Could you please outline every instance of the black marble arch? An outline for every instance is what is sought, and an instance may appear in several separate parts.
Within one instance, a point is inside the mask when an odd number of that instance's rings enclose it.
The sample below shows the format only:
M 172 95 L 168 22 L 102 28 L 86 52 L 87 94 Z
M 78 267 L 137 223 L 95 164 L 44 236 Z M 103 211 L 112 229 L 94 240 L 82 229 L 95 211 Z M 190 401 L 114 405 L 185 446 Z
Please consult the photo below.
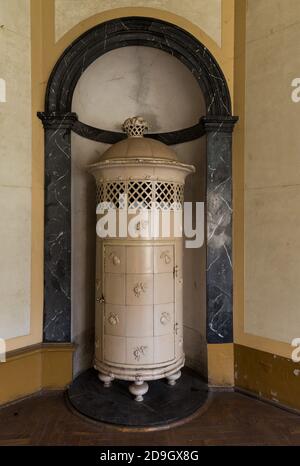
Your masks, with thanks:
M 71 112 L 72 98 L 75 87 L 81 75 L 92 62 L 108 51 L 127 46 L 148 46 L 160 49 L 173 55 L 189 68 L 202 90 L 206 104 L 206 115 L 193 127 L 173 132 L 150 135 L 168 144 L 175 144 L 194 139 L 207 133 L 207 333 L 207 343 L 223 343 L 232 341 L 232 299 L 231 218 L 232 214 L 231 199 L 231 145 L 232 131 L 237 118 L 231 115 L 231 102 L 227 84 L 221 69 L 208 49 L 194 37 L 177 26 L 157 19 L 138 17 L 126 17 L 105 22 L 89 30 L 72 43 L 60 57 L 49 78 L 45 100 L 45 111 L 38 114 L 45 128 L 45 249 L 44 342 L 65 342 L 71 340 L 71 139 L 71 130 L 84 137 L 107 143 L 113 143 L 122 138 L 122 134 L 91 127 L 78 121 L 76 114 Z
M 76 113 L 72 112 L 62 115 L 55 112 L 48 114 L 44 112 L 38 112 L 37 115 L 43 122 L 45 129 L 67 128 L 84 138 L 108 144 L 114 144 L 126 138 L 127 137 L 125 133 L 118 132 L 96 128 L 79 121 Z M 158 140 L 166 145 L 170 145 L 182 143 L 197 139 L 205 135 L 205 131 L 202 119 L 200 119 L 198 123 L 188 128 L 186 128 L 175 131 L 163 133 L 149 133 L 144 135 L 144 137 Z
M 158 140 L 166 145 L 170 145 L 182 143 L 200 138 L 206 133 L 201 119 L 197 124 L 191 127 L 175 131 L 163 133 L 149 133 L 144 135 L 144 137 Z M 112 131 L 104 130 L 90 126 L 79 121 L 74 121 L 72 127 L 72 131 L 85 138 L 109 144 L 114 144 L 126 138 L 126 134 Z

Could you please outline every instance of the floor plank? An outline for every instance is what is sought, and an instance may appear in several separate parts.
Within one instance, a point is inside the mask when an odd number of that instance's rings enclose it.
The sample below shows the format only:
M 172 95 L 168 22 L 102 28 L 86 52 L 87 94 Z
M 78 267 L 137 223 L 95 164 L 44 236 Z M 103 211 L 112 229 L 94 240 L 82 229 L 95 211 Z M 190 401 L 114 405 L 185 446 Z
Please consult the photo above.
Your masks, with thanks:
M 212 394 L 208 407 L 200 415 L 183 425 L 166 430 L 151 432 L 133 432 L 121 431 L 108 425 L 92 423 L 73 413 L 66 404 L 63 393 L 55 392 L 35 396 L 9 406 L 0 409 L 0 445 L 95 445 L 120 446 L 141 445 L 145 446 L 170 445 L 192 445 L 196 446 L 207 445 L 300 445 L 300 416 L 283 410 L 241 394 L 232 392 L 216 392 Z

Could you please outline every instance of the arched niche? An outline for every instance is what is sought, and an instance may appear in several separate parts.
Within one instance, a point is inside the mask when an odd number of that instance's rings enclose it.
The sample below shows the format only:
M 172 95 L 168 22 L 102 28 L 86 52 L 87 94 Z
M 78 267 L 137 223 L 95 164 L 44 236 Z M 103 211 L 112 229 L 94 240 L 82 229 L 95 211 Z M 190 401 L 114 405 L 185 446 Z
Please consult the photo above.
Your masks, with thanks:
M 127 17 L 102 23 L 83 34 L 67 48 L 56 64 L 48 82 L 44 112 L 39 113 L 45 129 L 45 277 L 44 310 L 44 342 L 71 342 L 71 211 L 72 207 L 71 196 L 71 131 L 88 139 L 105 143 L 114 143 L 124 136 L 119 132 L 92 126 L 78 120 L 76 113 L 72 112 L 72 101 L 75 88 L 82 74 L 97 59 L 108 52 L 122 47 L 141 46 L 159 49 L 172 55 L 182 62 L 192 74 L 200 88 L 205 102 L 205 117 L 201 112 L 201 104 L 199 99 L 199 122 L 187 128 L 152 134 L 156 138 L 168 144 L 180 144 L 206 135 L 206 292 L 206 343 L 226 343 L 232 341 L 232 235 L 231 226 L 232 208 L 231 149 L 232 131 L 237 118 L 231 115 L 231 103 L 227 83 L 217 62 L 205 46 L 189 33 L 172 24 L 157 19 L 138 17 Z
M 149 122 L 151 132 L 160 133 L 193 126 L 206 111 L 205 101 L 201 89 L 189 69 L 176 58 L 159 49 L 142 46 L 130 46 L 113 50 L 95 60 L 80 77 L 74 91 L 71 110 L 76 113 L 85 124 L 120 131 L 122 123 L 129 115 L 141 115 Z M 96 161 L 110 145 L 84 138 L 72 131 L 71 137 L 72 159 L 71 181 L 72 225 L 71 231 L 72 235 L 71 273 L 72 339 L 76 345 L 73 371 L 78 372 L 90 366 L 94 350 L 93 343 L 95 296 L 94 282 L 95 250 L 95 203 L 94 180 L 86 169 L 87 165 Z M 206 256 L 206 245 L 193 249 L 185 249 L 184 260 L 184 335 L 186 364 L 205 374 L 207 357 L 206 350 L 206 288 L 205 284 Z M 196 167 L 196 173 L 187 178 L 185 188 L 185 201 L 205 202 L 206 168 L 206 140 L 205 136 L 172 147 L 181 162 L 192 164 Z

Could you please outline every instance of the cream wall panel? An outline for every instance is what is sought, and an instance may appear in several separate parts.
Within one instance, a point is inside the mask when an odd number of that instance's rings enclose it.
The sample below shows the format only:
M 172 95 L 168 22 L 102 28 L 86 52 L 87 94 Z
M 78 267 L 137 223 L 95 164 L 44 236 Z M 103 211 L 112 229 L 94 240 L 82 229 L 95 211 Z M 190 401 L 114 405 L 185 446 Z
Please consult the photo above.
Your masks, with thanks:
M 293 338 L 300 337 L 300 277 L 299 273 L 300 261 L 300 216 L 298 215 L 300 202 L 300 186 L 293 186 L 284 188 L 279 187 L 248 191 L 246 195 L 246 216 L 247 220 L 246 235 L 246 252 L 245 256 L 246 268 L 245 281 L 246 285 L 245 296 L 246 311 L 245 316 L 245 332 L 289 343 Z
M 30 0 L 0 0 L 0 9 L 1 25 L 4 25 L 4 30 L 8 30 L 21 36 L 29 38 L 30 36 Z
M 161 9 L 178 15 L 184 17 L 199 27 L 219 45 L 221 45 L 221 0 L 130 0 L 55 0 L 55 32 L 56 40 L 58 40 L 69 30 L 77 24 L 88 17 L 107 10 L 123 7 L 148 7 Z
M 268 36 L 273 36 L 273 34 L 297 24 L 300 22 L 300 5 L 299 0 L 247 0 L 248 9 L 247 20 L 247 35 L 246 39 L 248 43 L 255 40 L 259 40 L 267 37 Z
M 0 124 L 1 128 L 0 149 L 0 201 L 1 205 L 0 248 L 1 265 L 0 280 L 0 336 L 6 339 L 28 334 L 30 327 L 31 228 L 31 54 L 30 31 L 30 2 L 26 0 L 0 0 L 0 77 L 6 81 L 6 103 L 0 103 Z
M 300 104 L 295 104 L 291 98 L 292 89 L 291 82 L 295 77 L 299 77 L 300 63 L 300 54 L 295 52 L 295 44 L 299 43 L 300 37 L 300 25 L 292 25 L 291 27 L 280 31 L 260 40 L 252 42 L 247 45 L 246 103 L 246 141 L 245 180 L 247 188 L 296 184 L 300 183 L 300 161 L 299 152 L 300 136 L 298 128 Z
M 0 150 L 0 186 L 31 186 L 31 68 L 30 19 L 29 2 L 22 0 L 14 0 L 10 1 L 0 0 L 0 22 L 3 26 L 0 30 L 0 77 L 6 81 L 6 103 L 0 103 L 0 121 L 1 127 Z
M 1 261 L 0 294 L 1 305 L 0 306 L 0 337 L 6 339 L 27 334 L 29 333 L 30 321 L 30 290 L 31 226 L 30 210 L 31 198 L 31 190 L 28 188 L 4 187 L 0 187 L 0 255 Z
M 140 46 L 138 47 L 128 47 L 111 51 L 94 61 L 82 75 L 75 89 L 73 101 L 73 111 L 77 112 L 80 120 L 90 125 L 112 130 L 119 131 L 122 124 L 129 115 L 134 115 L 140 112 L 149 123 L 152 132 L 170 131 L 196 124 L 204 112 L 202 105 L 202 95 L 196 80 L 187 68 L 180 61 L 168 54 L 159 50 Z M 96 145 L 102 151 L 110 146 Z M 88 141 L 82 140 L 82 146 L 87 145 Z M 98 154 L 94 154 L 95 159 Z
M 299 334 L 300 324 L 300 283 L 298 270 L 300 266 L 300 223 L 297 213 L 299 209 L 300 193 L 300 166 L 299 149 L 300 145 L 299 118 L 300 104 L 292 103 L 291 94 L 292 90 L 291 83 L 294 78 L 299 76 L 300 60 L 296 47 L 300 39 L 300 2 L 296 0 L 248 0 L 246 36 L 246 108 L 245 153 L 245 296 L 244 329 L 246 333 L 288 343 Z

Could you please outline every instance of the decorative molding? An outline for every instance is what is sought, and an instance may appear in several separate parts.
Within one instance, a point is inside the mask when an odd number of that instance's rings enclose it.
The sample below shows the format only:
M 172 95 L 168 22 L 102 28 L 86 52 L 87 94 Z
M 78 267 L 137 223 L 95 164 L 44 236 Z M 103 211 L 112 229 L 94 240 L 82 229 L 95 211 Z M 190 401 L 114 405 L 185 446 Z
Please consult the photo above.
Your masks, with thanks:
M 13 359 L 22 358 L 26 355 L 27 356 L 34 353 L 42 351 L 46 352 L 47 351 L 65 351 L 70 352 L 68 351 L 75 352 L 75 345 L 72 343 L 44 343 L 40 342 L 40 343 L 35 344 L 24 347 L 9 351 L 6 354 L 6 362 Z
M 71 130 L 82 137 L 91 140 L 108 144 L 114 144 L 126 138 L 127 137 L 125 133 L 106 130 L 88 125 L 78 120 L 77 114 L 73 112 L 62 113 L 52 112 L 48 113 L 44 112 L 37 112 L 37 116 L 42 122 L 45 129 L 57 129 L 62 128 Z M 167 145 L 172 145 L 186 142 L 197 139 L 205 135 L 205 130 L 201 119 L 198 123 L 190 127 L 165 133 L 153 133 L 145 134 L 144 137 L 157 140 Z
M 172 260 L 172 258 L 169 251 L 167 250 L 168 251 L 163 251 L 160 256 L 160 259 L 164 260 L 165 264 L 170 264 Z
M 171 317 L 169 312 L 163 312 L 161 315 L 160 319 L 160 323 L 163 325 L 167 325 L 171 320 Z
M 234 127 L 238 120 L 238 116 L 206 116 L 201 118 L 205 132 L 206 133 L 212 132 L 231 133 L 233 132 Z
M 108 320 L 109 324 L 113 326 L 115 326 L 119 324 L 119 318 L 118 314 L 114 313 L 110 313 L 110 314 L 107 320 Z
M 145 293 L 147 288 L 146 284 L 142 282 L 137 282 L 133 289 L 133 290 L 136 297 L 139 298 L 141 295 L 141 293 Z
M 77 114 L 73 112 L 62 113 L 62 114 L 55 112 L 48 113 L 42 112 L 37 112 L 38 118 L 42 121 L 44 129 L 49 129 L 53 130 L 62 129 L 72 129 L 73 125 L 78 119 Z
M 112 252 L 109 257 L 110 257 L 111 260 L 114 266 L 116 266 L 120 265 L 121 261 L 119 257 L 114 253 Z
M 146 346 L 142 345 L 137 347 L 136 347 L 133 352 L 133 353 L 135 360 L 140 361 L 141 358 L 145 356 L 146 350 L 149 348 Z

